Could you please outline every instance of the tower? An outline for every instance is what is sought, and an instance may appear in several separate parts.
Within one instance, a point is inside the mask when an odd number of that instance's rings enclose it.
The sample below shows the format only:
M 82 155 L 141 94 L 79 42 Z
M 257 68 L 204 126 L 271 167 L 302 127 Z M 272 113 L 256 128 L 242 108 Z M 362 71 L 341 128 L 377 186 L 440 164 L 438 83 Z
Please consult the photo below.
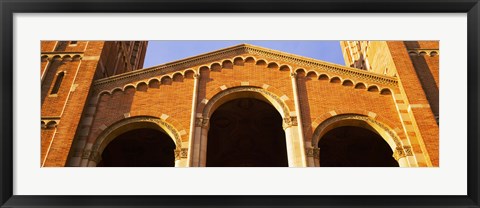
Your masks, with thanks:
M 434 166 L 439 166 L 439 153 L 438 151 L 439 137 L 439 42 L 438 41 L 342 41 L 340 42 L 346 65 L 352 67 L 382 75 L 397 77 L 399 81 L 399 86 L 400 92 L 394 95 L 394 98 L 404 124 L 404 128 L 408 131 L 413 141 L 418 140 L 418 148 L 425 149 Z
M 92 84 L 95 79 L 107 77 L 124 73 L 142 68 L 146 50 L 147 42 L 143 41 L 41 41 L 41 126 L 41 166 L 65 166 L 67 160 L 67 156 L 70 151 L 74 136 L 81 128 L 84 124 L 79 122 L 83 113 L 89 113 L 88 98 Z M 48 154 L 52 152 L 56 152 L 53 154 Z

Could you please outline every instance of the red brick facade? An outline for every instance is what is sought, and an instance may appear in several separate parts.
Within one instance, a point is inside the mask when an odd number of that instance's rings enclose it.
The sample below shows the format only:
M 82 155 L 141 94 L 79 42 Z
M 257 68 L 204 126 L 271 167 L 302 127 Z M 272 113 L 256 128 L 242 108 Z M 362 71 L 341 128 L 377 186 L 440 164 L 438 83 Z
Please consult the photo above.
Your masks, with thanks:
M 77 41 L 76 46 L 66 46 L 60 51 L 54 50 L 55 42 L 43 41 L 42 48 L 42 166 L 95 166 L 101 159 L 101 151 L 115 135 L 136 128 L 134 122 L 141 123 L 155 122 L 175 137 L 178 166 L 202 166 L 201 158 L 206 150 L 204 142 L 199 140 L 208 128 L 208 119 L 214 109 L 223 102 L 242 97 L 254 97 L 271 103 L 282 115 L 287 129 L 294 126 L 299 132 L 292 130 L 292 147 L 299 159 L 292 166 L 318 166 L 318 141 L 326 128 L 355 123 L 374 129 L 389 142 L 395 158 L 410 167 L 439 165 L 438 140 L 438 127 L 432 108 L 438 108 L 438 56 L 427 58 L 421 64 L 408 53 L 413 49 L 403 42 L 387 42 L 398 76 L 387 76 L 249 45 L 241 45 L 158 66 L 140 70 L 145 53 L 146 43 L 140 43 Z M 49 94 L 59 72 L 65 73 L 61 87 L 56 95 Z M 429 68 L 433 79 L 420 81 L 423 71 L 419 70 L 419 65 Z M 133 51 L 124 49 L 139 44 L 137 60 L 130 62 Z M 439 48 L 433 43 L 420 43 L 420 47 Z M 432 105 L 436 95 L 437 103 Z M 304 141 L 294 140 L 298 137 Z M 430 89 L 435 86 L 437 91 Z

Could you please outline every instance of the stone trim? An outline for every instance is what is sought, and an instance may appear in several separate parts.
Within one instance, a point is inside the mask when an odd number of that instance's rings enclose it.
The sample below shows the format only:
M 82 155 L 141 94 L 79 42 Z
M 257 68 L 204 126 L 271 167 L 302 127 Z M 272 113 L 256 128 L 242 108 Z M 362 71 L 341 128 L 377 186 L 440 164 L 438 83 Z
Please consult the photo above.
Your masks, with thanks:
M 42 117 L 41 120 L 41 128 L 44 129 L 52 129 L 57 127 L 60 121 L 60 117 Z
M 282 125 L 284 130 L 293 126 L 298 126 L 298 125 L 297 117 L 295 116 L 288 116 L 290 117 L 285 117 L 283 120 L 283 125 Z
M 316 147 L 307 147 L 306 149 L 305 147 L 305 152 L 307 157 L 311 157 L 318 158 L 320 157 L 320 148 Z
M 159 128 L 160 128 L 166 131 L 166 133 L 173 137 L 174 142 L 176 146 L 176 151 L 181 151 L 181 145 L 182 145 L 180 133 L 170 124 L 163 120 L 155 117 L 145 116 L 141 116 L 137 117 L 132 117 L 124 119 L 118 122 L 111 125 L 102 132 L 97 138 L 94 144 L 91 149 L 84 150 L 84 154 L 81 158 L 89 158 L 90 152 L 95 152 L 100 154 L 100 153 L 106 146 L 113 138 L 109 138 L 110 141 L 106 140 L 109 135 L 118 129 L 126 125 L 135 123 L 148 122 L 157 124 Z
M 71 61 L 75 61 L 83 59 L 84 55 L 83 52 L 42 52 L 41 55 L 41 59 L 43 60 L 54 61 L 52 60 Z
M 211 98 L 208 102 L 204 108 L 203 115 L 204 119 L 207 118 L 208 120 L 208 114 L 211 109 L 216 102 L 225 96 L 232 93 L 249 91 L 250 92 L 256 92 L 273 99 L 276 103 L 280 105 L 283 112 L 285 118 L 291 117 L 290 116 L 290 111 L 282 99 L 276 95 L 262 88 L 250 86 L 239 86 L 241 87 L 236 87 L 232 88 L 222 91 Z
M 312 145 L 317 146 L 320 139 L 320 135 L 325 128 L 330 125 L 337 122 L 345 120 L 360 120 L 375 124 L 386 132 L 392 139 L 395 144 L 394 150 L 393 156 L 397 160 L 404 157 L 409 156 L 413 156 L 412 148 L 408 145 L 403 145 L 401 140 L 396 134 L 393 130 L 375 119 L 371 118 L 367 116 L 356 114 L 346 114 L 342 115 L 338 115 L 328 119 L 323 122 L 316 128 L 312 137 Z
M 293 63 L 304 66 L 304 67 L 313 69 L 313 71 L 330 72 L 339 75 L 346 75 L 364 81 L 374 82 L 396 87 L 398 86 L 398 81 L 396 77 L 392 77 L 376 74 L 371 72 L 358 70 L 358 69 L 330 63 L 309 58 L 274 50 L 246 44 L 242 44 L 236 46 L 184 59 L 169 63 L 148 68 L 125 73 L 97 80 L 94 83 L 94 89 L 98 92 L 118 87 L 118 85 L 124 85 L 153 77 L 160 76 L 197 66 L 243 54 L 249 54 L 261 56 L 267 58 L 273 59 L 277 61 L 283 61 Z M 239 57 L 235 57 L 230 60 L 233 64 L 233 60 Z M 276 63 L 280 66 L 285 64 Z

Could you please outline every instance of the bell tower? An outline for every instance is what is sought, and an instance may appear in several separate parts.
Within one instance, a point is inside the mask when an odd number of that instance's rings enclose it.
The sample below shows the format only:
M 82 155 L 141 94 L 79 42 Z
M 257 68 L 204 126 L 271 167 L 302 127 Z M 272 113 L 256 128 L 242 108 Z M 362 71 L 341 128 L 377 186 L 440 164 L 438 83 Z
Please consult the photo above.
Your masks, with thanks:
M 75 134 L 81 127 L 85 123 L 79 123 L 83 113 L 89 113 L 88 98 L 92 84 L 95 79 L 103 78 L 135 70 L 142 69 L 147 45 L 147 41 L 41 41 L 41 162 L 41 166 L 65 166 Z M 55 154 L 49 154 L 50 151 L 55 151 Z

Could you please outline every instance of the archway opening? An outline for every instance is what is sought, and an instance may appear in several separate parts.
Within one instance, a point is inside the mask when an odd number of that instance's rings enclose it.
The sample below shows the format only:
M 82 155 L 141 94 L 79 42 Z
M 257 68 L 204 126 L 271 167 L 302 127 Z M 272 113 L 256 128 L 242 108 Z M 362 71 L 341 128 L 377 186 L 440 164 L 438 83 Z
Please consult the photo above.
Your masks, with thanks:
M 286 147 L 285 133 L 282 126 L 282 117 L 274 107 L 268 103 L 254 98 L 240 98 L 226 102 L 217 108 L 210 118 L 210 127 L 208 132 L 207 153 L 207 157 L 206 166 L 213 167 L 287 167 L 288 163 Z
M 393 158 L 393 152 L 389 145 L 382 137 L 372 130 L 355 126 L 343 126 L 334 128 L 325 133 L 323 137 L 320 140 L 318 146 L 320 149 L 320 166 L 323 167 L 398 167 L 399 165 L 397 161 Z
M 102 153 L 102 159 L 96 167 L 175 167 L 175 156 L 174 152 L 175 148 L 175 144 L 168 134 L 165 133 L 156 129 L 146 128 L 142 128 L 124 132 L 126 133 L 121 134 L 112 140 L 106 147 Z

